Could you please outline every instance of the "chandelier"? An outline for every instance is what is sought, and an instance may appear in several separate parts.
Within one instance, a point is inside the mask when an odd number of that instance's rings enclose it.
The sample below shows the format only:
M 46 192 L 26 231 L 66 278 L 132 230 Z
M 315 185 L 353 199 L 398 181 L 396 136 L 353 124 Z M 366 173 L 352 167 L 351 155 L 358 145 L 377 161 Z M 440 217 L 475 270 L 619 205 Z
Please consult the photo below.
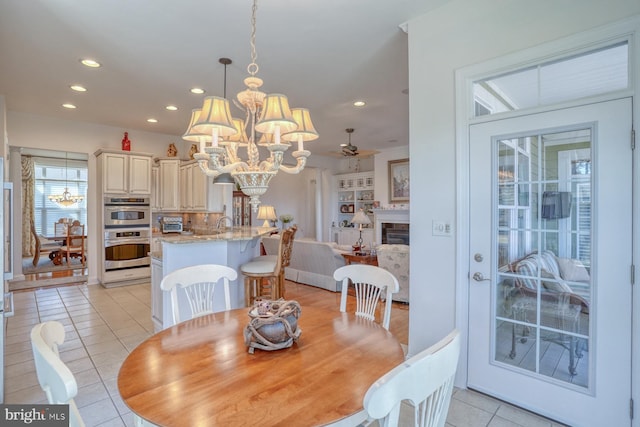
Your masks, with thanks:
M 68 190 L 68 154 L 65 154 L 65 188 L 63 194 L 53 195 L 49 195 L 48 198 L 51 202 L 57 203 L 59 205 L 63 207 L 68 207 L 73 205 L 77 203 L 81 203 L 85 198 L 81 195 L 72 195 Z
M 257 212 L 261 194 L 265 193 L 272 178 L 280 171 L 295 175 L 303 170 L 310 152 L 304 149 L 304 141 L 316 140 L 319 136 L 311 121 L 309 111 L 304 108 L 290 108 L 287 96 L 280 94 L 267 94 L 259 90 L 264 81 L 256 76 L 258 69 L 255 41 L 257 0 L 253 0 L 250 44 L 251 50 L 251 62 L 247 68 L 249 75 L 244 81 L 247 88 L 237 94 L 234 105 L 244 112 L 244 119 L 231 117 L 229 101 L 224 97 L 210 96 L 205 98 L 202 108 L 193 110 L 187 132 L 182 136 L 185 140 L 199 142 L 200 150 L 194 156 L 204 174 L 214 177 L 228 172 L 245 195 L 250 197 L 250 203 L 254 212 Z M 284 154 L 291 145 L 291 142 L 297 142 L 297 150 L 291 154 L 296 160 L 296 166 L 287 166 L 282 163 Z M 258 146 L 265 146 L 270 156 L 261 161 Z M 240 157 L 246 148 L 246 158 Z M 220 60 L 225 66 L 225 81 L 226 77 L 226 63 Z

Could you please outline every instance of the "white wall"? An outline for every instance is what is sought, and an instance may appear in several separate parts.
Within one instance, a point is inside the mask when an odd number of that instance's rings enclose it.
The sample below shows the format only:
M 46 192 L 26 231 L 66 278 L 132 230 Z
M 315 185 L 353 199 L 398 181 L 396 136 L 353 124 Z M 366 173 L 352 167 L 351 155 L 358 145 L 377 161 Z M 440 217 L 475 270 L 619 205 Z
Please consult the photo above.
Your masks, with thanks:
M 437 341 L 455 327 L 456 239 L 456 201 L 455 98 L 454 75 L 457 69 L 550 41 L 640 13 L 640 2 L 636 0 L 601 1 L 597 0 L 543 0 L 532 2 L 521 0 L 452 0 L 438 9 L 409 22 L 410 147 L 411 169 L 411 296 L 409 353 L 413 354 Z M 444 220 L 453 224 L 454 237 L 431 236 L 432 220 Z M 462 259 L 460 269 L 465 271 L 466 261 Z

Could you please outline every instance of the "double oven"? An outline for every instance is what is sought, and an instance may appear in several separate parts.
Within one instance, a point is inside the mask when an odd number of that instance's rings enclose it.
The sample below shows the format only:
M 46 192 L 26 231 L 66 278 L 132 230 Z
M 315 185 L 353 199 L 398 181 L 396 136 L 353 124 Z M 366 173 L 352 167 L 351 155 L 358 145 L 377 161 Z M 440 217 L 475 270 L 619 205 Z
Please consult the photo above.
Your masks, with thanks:
M 150 264 L 150 255 L 149 257 L 151 238 L 150 228 L 151 220 L 151 209 L 148 197 L 105 197 L 104 204 L 104 272 L 141 268 L 149 268 Z

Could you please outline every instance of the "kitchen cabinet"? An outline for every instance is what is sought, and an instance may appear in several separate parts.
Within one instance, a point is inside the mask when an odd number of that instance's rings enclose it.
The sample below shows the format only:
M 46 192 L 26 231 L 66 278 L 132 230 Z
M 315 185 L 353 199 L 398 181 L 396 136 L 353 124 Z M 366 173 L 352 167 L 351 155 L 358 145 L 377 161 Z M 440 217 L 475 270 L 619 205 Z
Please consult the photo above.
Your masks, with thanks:
M 180 202 L 181 210 L 185 211 L 210 212 L 222 212 L 224 205 L 224 185 L 213 185 L 213 179 L 202 172 L 196 160 L 181 163 L 179 170 L 180 194 Z
M 241 191 L 233 191 L 232 208 L 233 206 L 233 222 L 234 226 L 251 226 L 251 206 L 249 203 L 250 197 L 246 195 Z
M 144 153 L 126 153 L 104 150 L 99 150 L 96 154 L 99 171 L 102 181 L 103 195 L 151 195 L 151 179 L 152 155 Z
M 158 169 L 158 187 L 157 191 L 159 199 L 158 206 L 158 210 L 165 211 L 180 211 L 180 199 L 181 195 L 180 188 L 180 181 L 178 177 L 180 166 L 180 159 L 157 159 Z
M 159 166 L 153 164 L 151 172 L 151 178 L 152 190 L 150 200 L 150 204 L 152 211 L 156 211 L 160 209 L 160 196 L 159 191 L 160 193 L 159 176 Z

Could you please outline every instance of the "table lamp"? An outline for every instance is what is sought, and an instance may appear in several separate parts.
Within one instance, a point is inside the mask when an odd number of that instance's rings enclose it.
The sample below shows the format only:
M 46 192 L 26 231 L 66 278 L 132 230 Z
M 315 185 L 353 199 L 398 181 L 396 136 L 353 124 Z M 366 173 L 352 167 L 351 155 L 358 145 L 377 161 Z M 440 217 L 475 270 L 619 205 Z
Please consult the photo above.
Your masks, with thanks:
M 356 213 L 351 220 L 351 224 L 359 224 L 359 238 L 357 242 L 358 247 L 362 249 L 362 242 L 363 244 L 362 235 L 362 231 L 363 225 L 367 224 L 371 224 L 369 217 L 365 214 L 363 209 L 359 209 Z
M 274 207 L 267 205 L 260 205 L 257 217 L 257 219 L 264 219 L 264 223 L 263 223 L 262 227 L 271 227 L 270 221 L 276 220 L 277 218 Z

